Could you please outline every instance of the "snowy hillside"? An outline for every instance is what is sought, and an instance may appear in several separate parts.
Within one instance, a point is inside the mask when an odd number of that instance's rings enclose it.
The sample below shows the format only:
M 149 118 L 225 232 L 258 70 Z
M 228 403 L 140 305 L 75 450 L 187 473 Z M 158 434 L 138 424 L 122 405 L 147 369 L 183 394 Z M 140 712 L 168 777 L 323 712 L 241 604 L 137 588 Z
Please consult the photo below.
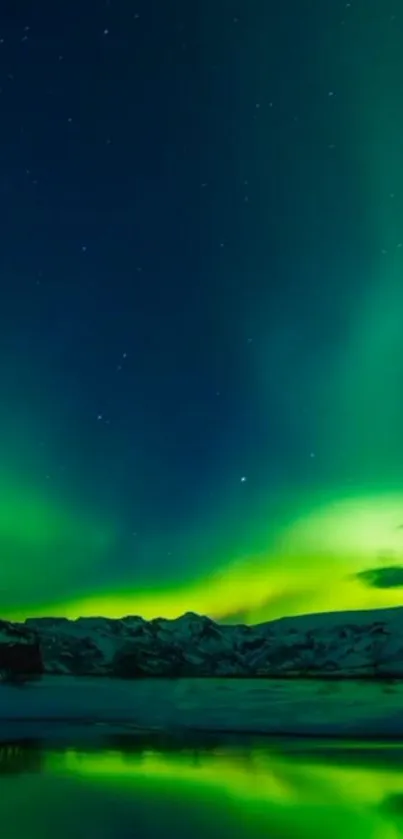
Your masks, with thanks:
M 82 618 L 75 621 L 64 619 L 30 619 L 19 625 L 0 621 L 0 670 L 1 666 L 1 649 L 8 644 L 40 642 L 44 673 L 83 676 L 92 675 L 134 678 L 149 676 L 174 677 L 210 676 L 233 677 L 305 677 L 309 676 L 350 678 L 367 677 L 403 677 L 403 607 L 385 610 L 331 613 L 283 619 L 254 626 L 228 626 L 215 623 L 208 618 L 189 613 L 175 620 L 158 619 L 146 621 L 138 617 L 128 617 L 116 620 L 105 618 Z

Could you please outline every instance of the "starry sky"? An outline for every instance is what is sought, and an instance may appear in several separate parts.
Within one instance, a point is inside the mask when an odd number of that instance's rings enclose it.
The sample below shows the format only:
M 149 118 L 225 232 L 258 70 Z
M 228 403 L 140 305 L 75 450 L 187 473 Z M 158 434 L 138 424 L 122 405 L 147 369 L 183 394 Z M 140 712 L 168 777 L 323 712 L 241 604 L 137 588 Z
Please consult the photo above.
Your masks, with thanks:
M 206 0 L 200 5 L 181 0 L 102 0 L 98 2 L 5 0 L 0 10 L 0 197 L 1 201 L 0 410 L 0 614 L 13 618 L 37 615 L 175 616 L 190 609 L 220 620 L 253 622 L 286 614 L 403 604 L 403 16 L 398 0 L 291 0 L 286 4 L 257 0 Z

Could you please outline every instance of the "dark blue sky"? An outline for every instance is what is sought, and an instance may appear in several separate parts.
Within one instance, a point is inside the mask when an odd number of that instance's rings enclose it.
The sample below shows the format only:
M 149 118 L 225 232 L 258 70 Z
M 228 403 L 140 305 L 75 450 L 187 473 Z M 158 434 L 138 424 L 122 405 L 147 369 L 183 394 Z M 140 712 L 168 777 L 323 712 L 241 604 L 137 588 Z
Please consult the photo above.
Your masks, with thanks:
M 21 2 L 3 4 L 0 13 L 0 174 L 1 234 L 0 382 L 4 493 L 8 482 L 75 514 L 84 509 L 94 521 L 109 521 L 114 534 L 110 547 L 86 577 L 86 584 L 186 579 L 264 546 L 265 523 L 275 518 L 279 496 L 297 487 L 306 492 L 333 479 L 334 456 L 327 430 L 332 410 L 333 372 L 351 323 L 352 312 L 380 246 L 371 236 L 368 180 L 363 169 L 358 110 L 368 113 L 377 91 L 376 79 L 361 88 L 359 80 L 370 57 L 373 18 L 388 26 L 395 4 L 297 0 L 282 5 L 268 0 L 186 2 L 180 0 Z M 81 583 L 72 567 L 68 593 L 79 592 Z

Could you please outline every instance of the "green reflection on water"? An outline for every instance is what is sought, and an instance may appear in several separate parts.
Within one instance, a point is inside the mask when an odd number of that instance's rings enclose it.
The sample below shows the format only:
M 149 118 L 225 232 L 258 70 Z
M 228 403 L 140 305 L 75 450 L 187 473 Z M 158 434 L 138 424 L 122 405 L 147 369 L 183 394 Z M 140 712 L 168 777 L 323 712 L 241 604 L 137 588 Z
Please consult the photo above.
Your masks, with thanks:
M 200 839 L 216 835 L 223 839 L 268 839 L 348 839 L 396 839 L 403 835 L 403 748 L 344 745 L 314 747 L 309 744 L 263 744 L 258 742 L 242 747 L 228 743 L 188 748 L 141 744 L 134 746 L 109 745 L 101 750 L 79 749 L 48 750 L 8 746 L 0 747 L 0 835 L 6 839 L 113 839 L 162 839 L 167 837 Z

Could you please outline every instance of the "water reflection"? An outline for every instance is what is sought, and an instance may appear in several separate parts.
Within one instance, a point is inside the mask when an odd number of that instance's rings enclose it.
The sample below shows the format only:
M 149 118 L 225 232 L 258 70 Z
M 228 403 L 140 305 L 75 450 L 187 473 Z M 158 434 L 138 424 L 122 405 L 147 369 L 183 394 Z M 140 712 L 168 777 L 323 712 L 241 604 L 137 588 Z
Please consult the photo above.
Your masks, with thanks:
M 111 742 L 101 750 L 72 748 L 60 750 L 9 744 L 0 747 L 0 832 L 8 839 L 66 839 L 84 837 L 88 839 L 162 839 L 172 834 L 177 839 L 202 839 L 214 832 L 223 839 L 260 839 L 269 836 L 274 839 L 340 839 L 341 835 L 364 839 L 396 839 L 403 835 L 403 748 L 388 746 L 325 745 L 255 742 L 241 747 L 235 743 L 179 744 L 136 742 L 132 743 Z

